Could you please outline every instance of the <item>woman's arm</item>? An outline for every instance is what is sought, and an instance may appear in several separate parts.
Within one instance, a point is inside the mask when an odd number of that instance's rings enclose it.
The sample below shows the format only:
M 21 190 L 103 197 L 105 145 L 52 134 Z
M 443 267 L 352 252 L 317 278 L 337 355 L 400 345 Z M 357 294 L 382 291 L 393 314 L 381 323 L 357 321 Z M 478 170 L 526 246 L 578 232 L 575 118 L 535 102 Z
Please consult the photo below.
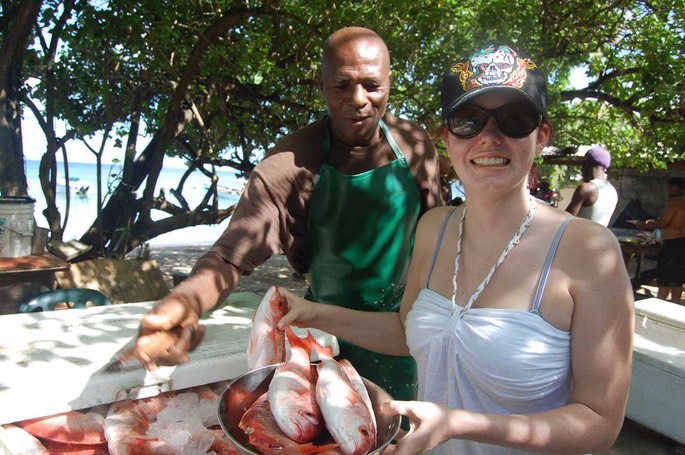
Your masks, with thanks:
M 596 201 L 598 192 L 596 185 L 590 182 L 582 182 L 574 191 L 572 198 L 565 211 L 575 216 L 577 216 L 581 208 L 588 202 L 592 205 Z
M 285 289 L 279 289 L 288 302 L 288 312 L 279 323 L 279 327 L 283 329 L 290 324 L 300 327 L 313 327 L 329 333 L 369 350 L 388 355 L 409 355 L 404 328 L 404 321 L 416 298 L 425 278 L 427 263 L 427 253 L 432 253 L 435 240 L 430 233 L 438 220 L 443 220 L 447 209 L 437 208 L 426 213 L 419 222 L 412 258 L 409 266 L 407 282 L 401 305 L 400 312 L 377 312 L 353 310 L 332 305 L 311 302 L 299 297 Z
M 278 288 L 282 295 L 286 298 L 288 306 L 288 312 L 278 323 L 279 328 L 284 329 L 288 325 L 294 325 L 300 327 L 311 327 L 319 329 L 369 350 L 388 355 L 408 355 L 404 331 L 397 312 L 373 312 L 353 310 L 334 305 L 317 303 L 306 300 L 296 295 L 284 288 Z

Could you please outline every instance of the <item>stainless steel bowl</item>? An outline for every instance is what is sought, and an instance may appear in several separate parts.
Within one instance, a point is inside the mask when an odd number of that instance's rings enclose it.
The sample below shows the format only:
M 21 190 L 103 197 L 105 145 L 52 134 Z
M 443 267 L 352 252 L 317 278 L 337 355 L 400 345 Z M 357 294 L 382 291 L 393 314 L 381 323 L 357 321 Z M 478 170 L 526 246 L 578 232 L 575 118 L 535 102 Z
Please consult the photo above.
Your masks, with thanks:
M 222 429 L 234 444 L 238 451 L 245 455 L 259 455 L 255 448 L 250 445 L 247 435 L 237 426 L 243 415 L 260 396 L 267 391 L 277 365 L 270 365 L 250 371 L 235 379 L 231 382 L 223 393 L 218 408 L 218 416 Z M 391 396 L 376 384 L 362 377 L 371 400 L 377 423 L 377 444 L 369 454 L 380 454 L 385 447 L 395 439 L 400 428 L 401 416 L 388 416 L 380 412 L 381 403 L 392 400 Z

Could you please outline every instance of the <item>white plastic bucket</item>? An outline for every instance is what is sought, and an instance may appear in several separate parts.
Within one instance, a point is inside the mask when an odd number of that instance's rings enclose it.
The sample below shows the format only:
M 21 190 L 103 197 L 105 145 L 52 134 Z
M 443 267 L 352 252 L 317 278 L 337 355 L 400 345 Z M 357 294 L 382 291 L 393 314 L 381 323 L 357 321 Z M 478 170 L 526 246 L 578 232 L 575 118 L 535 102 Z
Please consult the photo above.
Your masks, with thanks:
M 10 258 L 30 255 L 31 251 L 34 226 L 34 208 L 35 200 L 27 197 L 16 197 L 6 196 L 0 198 L 0 257 L 5 258 Z

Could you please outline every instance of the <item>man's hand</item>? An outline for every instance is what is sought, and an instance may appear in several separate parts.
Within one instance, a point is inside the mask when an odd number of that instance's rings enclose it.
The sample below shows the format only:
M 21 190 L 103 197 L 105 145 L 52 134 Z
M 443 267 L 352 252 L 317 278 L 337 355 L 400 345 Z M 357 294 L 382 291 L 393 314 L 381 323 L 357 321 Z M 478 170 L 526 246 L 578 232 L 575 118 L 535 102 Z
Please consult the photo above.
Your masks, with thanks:
M 183 298 L 172 294 L 160 301 L 142 320 L 137 341 L 130 355 L 140 361 L 148 370 L 153 371 L 160 365 L 175 365 L 189 361 L 188 353 L 194 350 L 200 343 L 204 335 L 205 327 L 199 324 L 199 316 L 193 306 Z

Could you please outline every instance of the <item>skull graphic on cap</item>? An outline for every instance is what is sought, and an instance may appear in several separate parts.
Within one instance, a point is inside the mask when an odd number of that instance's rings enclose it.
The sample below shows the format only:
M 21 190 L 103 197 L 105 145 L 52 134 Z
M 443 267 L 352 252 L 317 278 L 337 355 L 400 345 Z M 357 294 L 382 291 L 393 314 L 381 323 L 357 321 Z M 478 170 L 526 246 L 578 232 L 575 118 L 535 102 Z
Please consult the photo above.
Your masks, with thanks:
M 481 85 L 503 84 L 512 72 L 514 68 L 515 58 L 511 50 L 506 46 L 502 46 L 494 52 L 472 56 L 471 62 L 474 72 L 474 79 L 478 80 Z
M 521 88 L 525 82 L 527 75 L 526 70 L 536 69 L 536 65 L 528 58 L 520 58 L 512 48 L 506 45 L 490 45 L 471 55 L 467 62 L 455 64 L 451 69 L 452 72 L 460 74 L 460 79 L 463 89 L 467 91 L 480 87 L 495 86 L 507 86 Z

